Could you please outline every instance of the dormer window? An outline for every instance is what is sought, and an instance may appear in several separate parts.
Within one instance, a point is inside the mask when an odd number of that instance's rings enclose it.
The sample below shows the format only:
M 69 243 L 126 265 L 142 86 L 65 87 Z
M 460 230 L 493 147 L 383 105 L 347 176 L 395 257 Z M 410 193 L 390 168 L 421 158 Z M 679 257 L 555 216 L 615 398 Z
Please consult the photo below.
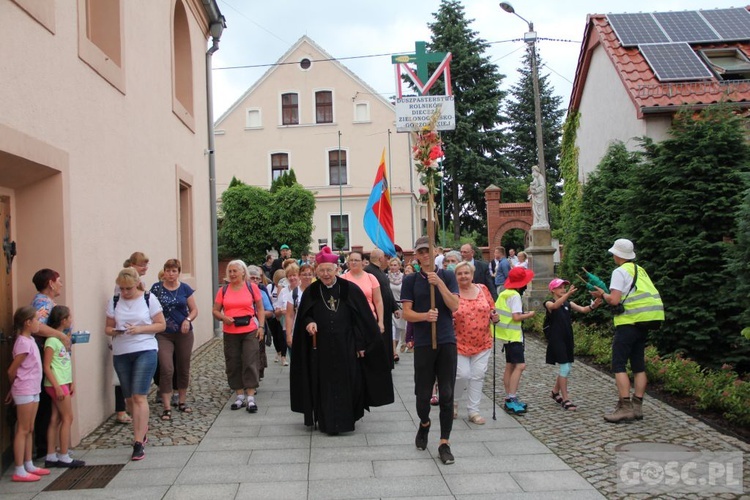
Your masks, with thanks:
M 704 59 L 707 63 L 709 67 L 717 76 L 720 80 L 745 80 L 750 79 L 750 61 L 744 53 L 735 48 L 727 48 L 725 49 L 708 49 L 700 51 Z

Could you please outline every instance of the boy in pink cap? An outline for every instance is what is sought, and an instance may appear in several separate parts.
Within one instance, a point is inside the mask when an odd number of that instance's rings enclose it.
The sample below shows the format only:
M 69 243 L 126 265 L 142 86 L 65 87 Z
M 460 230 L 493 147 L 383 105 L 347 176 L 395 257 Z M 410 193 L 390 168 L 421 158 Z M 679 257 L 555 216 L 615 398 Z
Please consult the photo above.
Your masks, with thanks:
M 545 301 L 544 305 L 546 312 L 544 327 L 544 332 L 548 342 L 546 354 L 546 363 L 552 365 L 559 364 L 559 372 L 554 386 L 551 392 L 552 399 L 566 410 L 576 410 L 577 406 L 569 400 L 567 380 L 573 362 L 574 352 L 574 345 L 571 310 L 581 313 L 589 313 L 601 305 L 602 299 L 595 300 L 589 305 L 583 307 L 568 299 L 578 290 L 575 286 L 570 286 L 566 292 L 565 286 L 571 284 L 566 280 L 555 278 L 548 284 L 553 299 Z

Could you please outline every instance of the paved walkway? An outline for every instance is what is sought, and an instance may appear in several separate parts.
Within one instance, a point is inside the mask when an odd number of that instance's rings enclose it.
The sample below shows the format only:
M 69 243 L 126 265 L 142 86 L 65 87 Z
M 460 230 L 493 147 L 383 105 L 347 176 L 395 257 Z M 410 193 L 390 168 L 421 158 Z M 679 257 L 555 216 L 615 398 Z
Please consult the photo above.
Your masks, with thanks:
M 126 463 L 123 469 L 105 489 L 62 492 L 41 492 L 61 471 L 55 470 L 52 477 L 33 484 L 12 484 L 7 473 L 0 482 L 0 495 L 3 499 L 128 498 L 230 499 L 253 498 L 328 499 L 373 498 L 490 499 L 505 494 L 529 498 L 602 498 L 595 488 L 522 427 L 516 419 L 498 411 L 496 422 L 491 420 L 491 401 L 486 397 L 481 405 L 488 424 L 479 426 L 467 422 L 464 415 L 453 424 L 452 447 L 457 462 L 446 467 L 437 458 L 438 426 L 432 431 L 427 451 L 417 450 L 413 444 L 417 419 L 414 407 L 412 355 L 404 355 L 394 371 L 395 403 L 366 414 L 353 433 L 333 437 L 310 431 L 302 423 L 302 416 L 289 411 L 288 369 L 271 362 L 258 395 L 259 414 L 229 410 L 230 392 L 225 389 L 220 341 L 214 341 L 196 353 L 193 375 L 202 392 L 191 416 L 177 414 L 173 422 L 165 424 L 152 417 L 145 461 L 130 462 L 127 430 L 108 421 L 84 441 L 75 454 L 91 465 Z M 190 440 L 205 432 L 199 443 L 165 446 L 174 427 L 188 431 Z M 222 399 L 222 408 L 210 423 L 210 412 L 216 398 Z
M 491 419 L 492 367 L 488 370 L 482 411 L 488 422 L 483 427 L 468 423 L 464 411 L 455 423 L 451 441 L 456 463 L 445 467 L 437 457 L 437 424 L 431 433 L 428 451 L 417 451 L 413 443 L 417 419 L 414 407 L 412 355 L 403 355 L 394 372 L 396 403 L 365 414 L 354 433 L 332 437 L 308 430 L 302 424 L 302 416 L 289 411 L 288 369 L 271 362 L 258 395 L 259 414 L 229 410 L 231 392 L 226 388 L 221 340 L 213 340 L 194 353 L 191 399 L 194 414 L 173 413 L 173 422 L 159 421 L 161 406 L 153 404 L 146 461 L 129 463 L 130 428 L 109 420 L 85 438 L 74 453 L 91 465 L 123 463 L 125 467 L 105 489 L 64 492 L 41 492 L 61 471 L 35 484 L 12 484 L 7 473 L 0 481 L 0 495 L 3 499 L 58 498 L 225 498 L 229 499 L 252 498 L 458 498 L 616 498 L 615 447 L 634 442 L 678 444 L 705 451 L 750 451 L 749 445 L 720 433 L 661 402 L 646 397 L 643 422 L 617 425 L 606 424 L 600 415 L 615 402 L 613 378 L 577 362 L 571 376 L 571 396 L 579 406 L 578 412 L 565 412 L 547 396 L 555 377 L 553 367 L 544 365 L 544 343 L 530 337 L 527 342 L 527 370 L 521 383 L 521 397 L 530 404 L 526 417 L 511 417 L 498 409 L 496 422 Z M 502 387 L 503 355 L 498 351 L 497 376 L 499 393 Z M 750 464 L 745 460 L 745 491 L 750 492 Z

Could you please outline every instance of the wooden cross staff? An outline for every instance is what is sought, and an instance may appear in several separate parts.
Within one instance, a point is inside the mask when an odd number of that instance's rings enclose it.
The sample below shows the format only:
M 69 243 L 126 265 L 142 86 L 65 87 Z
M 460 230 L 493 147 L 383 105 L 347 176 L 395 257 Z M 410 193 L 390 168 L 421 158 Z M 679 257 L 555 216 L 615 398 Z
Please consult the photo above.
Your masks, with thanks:
M 434 204 L 432 195 L 434 186 L 430 185 L 428 188 L 428 215 L 427 228 L 429 244 L 429 267 L 428 272 L 438 272 L 435 268 L 434 249 L 435 230 L 434 225 Z M 431 322 L 431 327 L 432 349 L 437 350 L 437 345 L 436 322 Z M 430 309 L 434 309 L 436 306 L 435 291 L 435 285 L 430 284 Z M 428 181 L 431 185 L 434 182 L 433 177 L 430 177 Z

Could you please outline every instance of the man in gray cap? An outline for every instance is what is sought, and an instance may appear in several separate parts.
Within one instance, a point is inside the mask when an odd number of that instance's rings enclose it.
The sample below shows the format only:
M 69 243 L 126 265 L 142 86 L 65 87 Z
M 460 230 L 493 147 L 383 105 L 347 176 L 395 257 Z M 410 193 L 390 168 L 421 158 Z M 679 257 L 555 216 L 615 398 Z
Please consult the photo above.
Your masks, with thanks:
M 615 423 L 643 418 L 642 403 L 647 383 L 644 350 L 649 330 L 659 325 L 664 319 L 664 310 L 662 301 L 647 272 L 634 262 L 636 256 L 633 243 L 627 239 L 618 239 L 609 250 L 618 266 L 612 273 L 609 294 L 598 287 L 590 293 L 597 298 L 601 298 L 614 309 L 614 320 L 615 332 L 612 348 L 612 367 L 619 395 L 617 406 L 613 412 L 603 415 L 606 421 Z M 626 364 L 629 359 L 634 380 L 634 395 L 630 396 L 630 380 L 626 371 Z
M 454 458 L 451 452 L 449 440 L 453 422 L 453 407 L 457 360 L 456 338 L 451 315 L 459 307 L 458 286 L 453 271 L 440 269 L 436 272 L 432 271 L 432 256 L 429 251 L 429 239 L 421 236 L 415 243 L 414 248 L 422 270 L 403 277 L 401 296 L 404 320 L 413 323 L 414 337 L 414 368 L 416 407 L 420 422 L 415 442 L 417 449 L 426 450 L 431 422 L 429 417 L 432 388 L 437 378 L 439 395 L 440 439 L 438 450 L 439 457 L 444 464 L 454 464 Z M 437 348 L 432 347 L 432 323 L 436 324 Z M 435 305 L 431 308 L 430 285 L 435 286 Z

